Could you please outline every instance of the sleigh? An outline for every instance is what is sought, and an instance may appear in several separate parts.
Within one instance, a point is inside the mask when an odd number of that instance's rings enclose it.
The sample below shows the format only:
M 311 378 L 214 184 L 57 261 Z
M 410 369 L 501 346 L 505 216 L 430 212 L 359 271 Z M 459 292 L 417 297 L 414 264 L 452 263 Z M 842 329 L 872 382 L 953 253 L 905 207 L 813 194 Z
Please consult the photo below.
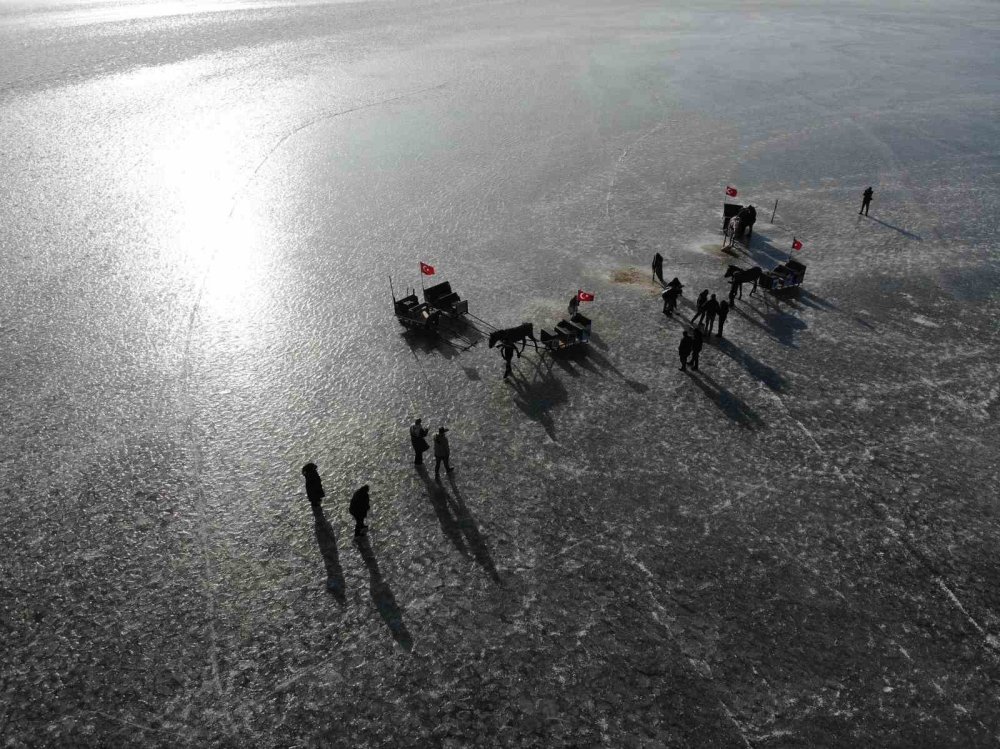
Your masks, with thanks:
M 789 260 L 762 274 L 759 282 L 762 287 L 773 293 L 777 294 L 800 287 L 803 281 L 806 269 L 805 265 L 793 259 Z
M 434 309 L 452 318 L 458 318 L 468 314 L 468 300 L 463 300 L 452 288 L 449 282 L 446 281 L 424 289 L 423 294 L 425 303 Z
M 568 320 L 562 320 L 556 324 L 552 333 L 543 329 L 540 333 L 540 341 L 543 348 L 550 352 L 558 352 L 573 348 L 589 342 L 592 324 L 592 320 L 577 312 Z

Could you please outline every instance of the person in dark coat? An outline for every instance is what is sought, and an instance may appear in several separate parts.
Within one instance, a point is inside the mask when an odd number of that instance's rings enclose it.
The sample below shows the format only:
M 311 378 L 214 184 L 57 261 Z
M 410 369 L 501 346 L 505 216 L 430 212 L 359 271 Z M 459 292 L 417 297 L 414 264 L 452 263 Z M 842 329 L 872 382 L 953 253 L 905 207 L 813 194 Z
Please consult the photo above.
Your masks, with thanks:
M 861 208 L 859 211 L 859 215 L 863 214 L 868 217 L 869 208 L 873 195 L 873 188 L 869 186 L 863 191 L 863 200 Z
M 699 357 L 703 344 L 703 335 L 700 328 L 696 328 L 694 332 L 691 350 L 691 365 L 693 370 L 697 371 L 699 368 Z
M 682 334 L 682 338 L 678 348 L 678 352 L 681 364 L 680 371 L 686 371 L 686 366 L 688 358 L 692 352 L 693 340 L 685 329 Z
M 723 327 L 729 312 L 730 306 L 727 301 L 723 300 L 719 305 L 718 320 L 718 335 L 721 339 L 723 335 Z
M 569 301 L 568 310 L 570 317 L 571 317 L 577 313 L 580 305 L 579 293 L 577 291 Z
M 435 479 L 440 482 L 439 474 L 441 465 L 443 462 L 447 472 L 452 473 L 449 460 L 450 456 L 450 446 L 446 434 L 449 430 L 442 426 L 434 438 L 435 472 Z
M 739 283 L 734 276 L 733 280 L 731 282 L 731 286 L 729 294 L 729 304 L 730 308 L 734 306 L 736 297 L 739 290 Z
M 320 476 L 319 476 L 316 464 L 312 463 L 307 463 L 302 467 L 301 471 L 305 479 L 305 485 L 307 497 L 314 512 L 319 509 L 325 493 Z
M 652 263 L 652 271 L 654 280 L 658 280 L 662 285 L 664 282 L 662 273 L 663 263 L 663 257 L 658 251 L 654 256 Z
M 696 320 L 701 321 L 705 315 L 705 308 L 710 290 L 706 289 L 698 295 L 696 306 L 697 309 L 696 314 L 692 317 L 691 322 L 692 325 L 696 324 Z
M 352 497 L 349 507 L 350 514 L 354 517 L 356 524 L 354 534 L 356 536 L 361 536 L 367 528 L 364 521 L 370 509 L 369 486 L 366 484 L 357 490 Z
M 712 294 L 710 299 L 705 303 L 705 321 L 706 329 L 710 336 L 716 316 L 719 310 L 719 304 L 716 299 L 716 295 Z
M 664 304 L 662 312 L 667 315 L 672 315 L 676 308 L 679 297 L 682 293 L 683 285 L 676 277 L 666 284 L 666 289 L 661 294 Z
M 425 438 L 428 434 L 428 430 L 422 426 L 421 419 L 417 418 L 409 430 L 411 439 L 411 443 L 414 451 L 414 465 L 421 465 L 423 462 L 422 457 L 423 453 L 429 449 L 429 445 Z
M 503 377 L 506 380 L 512 373 L 512 367 L 511 365 L 512 359 L 515 353 L 520 359 L 521 353 L 511 341 L 503 341 L 499 347 L 500 352 L 505 362 L 505 369 Z

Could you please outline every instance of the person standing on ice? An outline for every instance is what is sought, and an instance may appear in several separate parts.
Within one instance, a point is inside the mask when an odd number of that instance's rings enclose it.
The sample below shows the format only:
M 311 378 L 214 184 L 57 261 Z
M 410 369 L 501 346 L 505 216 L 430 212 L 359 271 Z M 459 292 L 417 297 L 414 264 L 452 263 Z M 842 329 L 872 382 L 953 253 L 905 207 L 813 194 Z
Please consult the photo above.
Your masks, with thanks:
M 705 303 L 705 323 L 708 334 L 711 335 L 712 328 L 714 327 L 714 322 L 719 310 L 719 305 L 715 294 L 711 294 L 711 298 Z
M 370 509 L 369 486 L 366 484 L 357 490 L 352 497 L 349 507 L 349 512 L 354 518 L 356 523 L 354 533 L 356 537 L 361 536 L 367 528 L 364 521 Z
M 652 271 L 654 280 L 658 280 L 663 286 L 664 282 L 662 273 L 663 265 L 663 257 L 658 251 L 654 256 L 652 263 Z
M 859 215 L 863 214 L 868 217 L 869 208 L 873 195 L 873 188 L 869 185 L 863 193 L 863 199 L 861 209 L 859 211 Z
M 731 282 L 731 286 L 729 294 L 729 307 L 732 308 L 735 304 L 736 297 L 739 290 L 739 283 L 736 279 L 734 274 L 733 280 Z
M 439 472 L 442 463 L 444 463 L 447 472 L 451 474 L 450 460 L 450 446 L 446 434 L 449 430 L 442 426 L 434 438 L 435 472 L 435 480 L 440 482 Z
M 720 339 L 723 335 L 723 328 L 730 309 L 730 304 L 724 300 L 719 304 L 718 321 L 718 336 Z
M 691 320 L 691 324 L 695 325 L 697 319 L 699 322 L 705 317 L 705 308 L 710 290 L 706 289 L 698 295 L 696 306 L 697 311 Z
M 569 302 L 568 310 L 570 317 L 576 314 L 580 305 L 579 292 L 576 292 L 573 296 Z
M 302 473 L 305 478 L 305 485 L 307 497 L 314 512 L 318 511 L 325 493 L 318 471 L 316 464 L 310 462 L 304 465 L 301 470 Z
M 506 380 L 512 373 L 511 362 L 515 352 L 519 359 L 522 355 L 515 345 L 511 341 L 505 340 L 499 346 L 500 352 L 505 362 L 505 371 L 503 377 Z
M 422 465 L 422 454 L 430 448 L 425 438 L 428 434 L 428 430 L 422 426 L 421 419 L 417 418 L 411 426 L 409 430 L 411 439 L 411 443 L 414 451 L 414 465 Z
M 678 347 L 678 352 L 681 364 L 680 371 L 686 371 L 687 360 L 691 353 L 693 345 L 693 341 L 686 330 L 682 334 L 682 338 Z
M 691 360 L 690 360 L 692 369 L 696 371 L 699 369 L 699 358 L 703 343 L 703 336 L 702 331 L 699 327 L 694 330 L 691 352 Z

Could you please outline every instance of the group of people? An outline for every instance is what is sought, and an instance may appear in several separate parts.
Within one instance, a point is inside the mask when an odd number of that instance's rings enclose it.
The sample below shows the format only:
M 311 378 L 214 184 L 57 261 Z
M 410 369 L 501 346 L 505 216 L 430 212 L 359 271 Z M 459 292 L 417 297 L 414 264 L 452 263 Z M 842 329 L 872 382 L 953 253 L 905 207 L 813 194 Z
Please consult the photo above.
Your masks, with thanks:
M 305 479 L 306 494 L 314 514 L 320 515 L 322 501 L 325 496 L 325 491 L 315 463 L 309 462 L 300 469 Z M 370 509 L 369 485 L 365 484 L 353 493 L 349 506 L 349 512 L 355 520 L 355 528 L 354 533 L 355 537 L 362 536 L 366 531 L 368 526 L 364 523 Z
M 349 512 L 355 521 L 354 535 L 358 537 L 364 535 L 368 528 L 365 521 L 371 509 L 370 486 L 365 484 L 353 493 L 349 506 Z M 311 462 L 304 465 L 301 470 L 305 480 L 306 494 L 314 514 L 320 513 L 323 499 L 326 495 L 316 464 Z M 448 428 L 441 426 L 433 438 L 435 463 L 435 479 L 440 483 L 440 468 L 443 463 L 448 474 L 452 472 L 450 464 L 450 447 L 447 436 Z M 420 467 L 423 463 L 423 455 L 430 447 L 426 439 L 429 431 L 423 427 L 421 418 L 417 418 L 409 428 L 411 442 L 414 453 L 414 464 Z

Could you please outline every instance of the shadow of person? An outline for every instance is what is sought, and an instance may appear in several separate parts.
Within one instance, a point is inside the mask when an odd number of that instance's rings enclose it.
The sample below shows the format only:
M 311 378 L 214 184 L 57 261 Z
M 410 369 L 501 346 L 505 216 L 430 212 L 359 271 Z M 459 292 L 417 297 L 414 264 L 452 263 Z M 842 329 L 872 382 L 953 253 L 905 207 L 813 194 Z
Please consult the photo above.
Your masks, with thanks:
M 786 390 L 788 385 L 786 378 L 780 373 L 768 365 L 761 362 L 725 338 L 716 338 L 708 340 L 722 352 L 744 367 L 749 374 L 775 392 L 782 392 Z
M 327 576 L 326 588 L 337 600 L 343 603 L 345 599 L 346 584 L 342 569 L 339 562 L 339 556 L 333 528 L 327 520 L 321 506 L 317 504 L 313 508 L 316 539 L 325 565 Z
M 692 380 L 719 409 L 729 418 L 742 427 L 753 431 L 765 428 L 766 424 L 750 406 L 714 381 L 710 376 L 701 371 L 689 371 Z
M 436 514 L 444 534 L 462 555 L 467 557 L 471 555 L 466 546 L 458 521 L 453 515 L 449 505 L 447 492 L 431 477 L 425 466 L 421 465 L 417 467 L 418 473 L 425 485 L 429 500 Z
M 867 216 L 865 217 L 883 226 L 896 231 L 907 238 L 922 242 L 922 238 L 918 235 L 876 218 Z
M 500 585 L 501 581 L 485 540 L 482 535 L 458 488 L 453 474 L 449 474 L 448 479 L 454 495 L 454 502 L 455 514 L 460 528 L 468 542 L 474 558 L 494 582 Z
M 376 608 L 396 642 L 406 651 L 411 651 L 413 644 L 412 638 L 406 629 L 401 610 L 397 604 L 390 588 L 383 578 L 380 571 L 368 535 L 355 537 L 355 543 L 370 574 L 370 594 Z

